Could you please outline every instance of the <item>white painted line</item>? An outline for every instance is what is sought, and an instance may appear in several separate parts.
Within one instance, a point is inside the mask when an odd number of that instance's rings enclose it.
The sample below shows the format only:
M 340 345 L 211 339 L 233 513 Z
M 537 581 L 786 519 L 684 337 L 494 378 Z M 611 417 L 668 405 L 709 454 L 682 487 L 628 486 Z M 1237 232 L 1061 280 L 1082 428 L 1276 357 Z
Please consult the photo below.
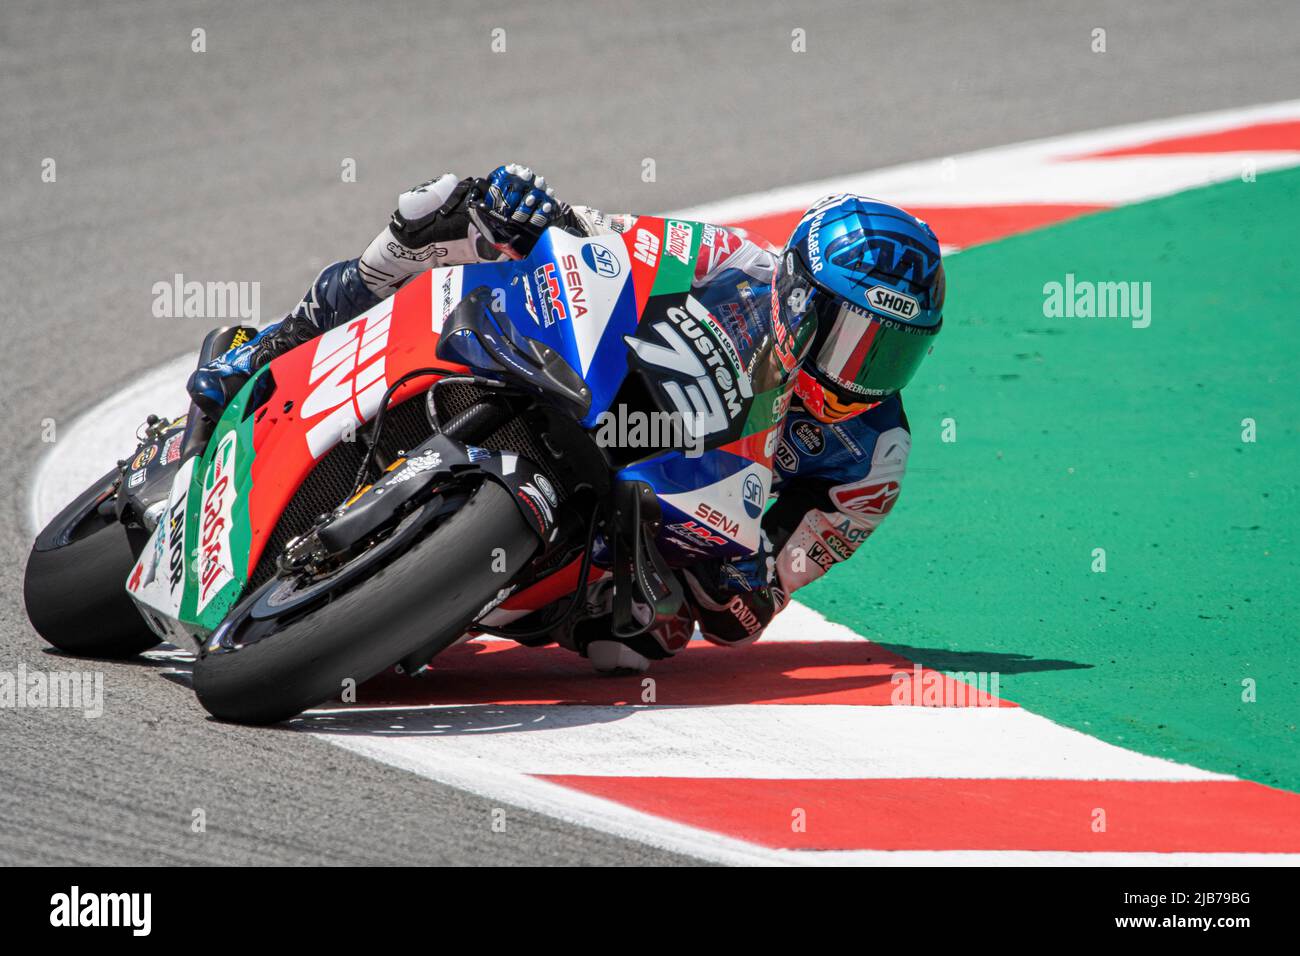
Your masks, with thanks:
M 829 620 L 820 613 L 797 602 L 791 602 L 772 622 L 760 638 L 764 643 L 787 642 L 862 642 L 864 638 L 861 634 L 844 625 Z
M 535 775 L 711 777 L 758 779 L 851 779 L 967 778 L 1180 781 L 1233 780 L 1227 776 L 1122 749 L 1018 708 L 943 708 L 841 705 L 610 706 L 488 705 L 401 707 L 304 717 L 298 727 L 321 730 L 338 742 L 336 727 L 374 741 L 408 765 L 434 771 L 448 760 L 464 760 Z
M 1240 177 L 1248 160 L 1258 173 L 1300 165 L 1300 153 L 1274 152 L 1253 154 L 1231 153 L 1125 157 L 1065 163 L 1047 160 L 1021 163 L 1009 154 L 995 151 L 960 157 L 954 160 L 932 160 L 778 190 L 773 194 L 761 194 L 698 207 L 684 212 L 682 217 L 708 221 L 737 221 L 804 208 L 823 195 L 845 192 L 860 193 L 907 207 L 1070 204 L 1113 206 L 1147 200 Z
M 29 492 L 29 522 L 34 535 L 70 501 L 111 468 L 119 458 L 132 454 L 136 446 L 135 434 L 149 414 L 176 416 L 184 413 L 190 403 L 183 386 L 197 362 L 196 353 L 179 357 L 144 374 L 89 410 L 69 425 L 59 427 L 57 440 L 36 467 Z
M 967 206 L 1033 204 L 1121 205 L 1157 198 L 1189 189 L 1240 178 L 1248 159 L 1258 174 L 1300 164 L 1300 152 L 1251 155 L 1232 153 L 1178 156 L 1142 156 L 1069 162 L 1049 162 L 1024 166 L 1007 165 L 1005 157 L 970 158 L 957 163 L 951 181 L 945 181 L 939 168 L 904 174 L 882 174 L 853 190 L 882 198 L 903 206 Z
M 374 737 L 317 735 L 345 749 L 377 761 L 480 796 L 554 817 L 563 821 L 663 849 L 714 862 L 735 865 L 797 865 L 803 860 L 783 860 L 775 851 L 643 813 L 617 803 L 519 773 L 474 755 L 442 753 L 436 748 L 393 749 L 387 745 L 392 741 Z
M 852 175 L 834 177 L 692 207 L 677 215 L 710 222 L 729 222 L 806 208 L 812 200 L 831 193 L 856 192 L 903 204 L 969 206 L 1010 203 L 1078 203 L 1115 205 L 1164 195 L 1179 190 L 1240 176 L 1242 158 L 1253 158 L 1259 171 L 1300 164 L 1300 154 L 1270 152 L 1129 157 L 1083 162 L 1064 162 L 1068 157 L 1137 145 L 1159 139 L 1214 132 L 1256 123 L 1300 118 L 1300 99 L 1257 107 L 1222 111 L 1085 132 L 910 163 Z M 1168 190 L 1151 172 L 1166 162 L 1177 185 Z

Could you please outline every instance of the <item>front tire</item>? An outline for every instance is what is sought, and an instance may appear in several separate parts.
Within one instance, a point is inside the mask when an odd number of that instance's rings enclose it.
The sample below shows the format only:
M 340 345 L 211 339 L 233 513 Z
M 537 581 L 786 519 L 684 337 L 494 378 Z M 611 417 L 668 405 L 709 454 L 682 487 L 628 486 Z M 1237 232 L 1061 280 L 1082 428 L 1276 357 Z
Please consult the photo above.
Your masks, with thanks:
M 220 720 L 259 725 L 281 722 L 323 702 L 338 699 L 347 679 L 358 685 L 412 653 L 434 644 L 439 650 L 455 642 L 487 604 L 530 559 L 540 543 L 505 488 L 487 479 L 459 511 L 386 567 L 323 606 L 305 614 L 269 636 L 240 648 L 205 654 L 193 667 L 194 688 L 204 709 Z M 498 549 L 505 550 L 505 571 L 493 570 L 500 566 Z
M 82 657 L 117 659 L 132 657 L 160 643 L 128 595 L 125 586 L 138 556 L 122 523 L 100 514 L 96 505 L 114 490 L 117 471 L 110 472 L 61 512 L 40 535 L 28 558 L 24 581 L 24 599 L 29 620 L 41 637 L 58 649 Z

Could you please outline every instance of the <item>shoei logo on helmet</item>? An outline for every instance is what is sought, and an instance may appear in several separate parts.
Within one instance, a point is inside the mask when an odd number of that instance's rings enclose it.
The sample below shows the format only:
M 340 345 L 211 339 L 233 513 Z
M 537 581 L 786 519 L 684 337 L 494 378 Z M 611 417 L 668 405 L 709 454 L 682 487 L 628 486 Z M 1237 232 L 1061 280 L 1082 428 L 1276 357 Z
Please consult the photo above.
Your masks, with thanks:
M 920 312 L 920 304 L 916 298 L 907 294 L 882 286 L 873 286 L 867 292 L 866 298 L 869 306 L 874 309 L 895 317 L 906 320 L 914 318 Z

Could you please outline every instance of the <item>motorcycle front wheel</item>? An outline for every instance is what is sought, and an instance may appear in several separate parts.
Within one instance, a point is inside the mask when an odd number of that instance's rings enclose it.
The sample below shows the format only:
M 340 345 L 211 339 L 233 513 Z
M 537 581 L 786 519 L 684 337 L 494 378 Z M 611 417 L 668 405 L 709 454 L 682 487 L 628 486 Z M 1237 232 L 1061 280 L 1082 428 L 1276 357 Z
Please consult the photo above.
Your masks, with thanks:
M 29 620 L 41 637 L 58 649 L 80 657 L 118 659 L 134 656 L 159 644 L 160 640 L 149 628 L 126 591 L 126 583 L 138 556 L 126 527 L 110 515 L 103 514 L 99 505 L 111 498 L 120 476 L 116 468 L 91 486 L 51 521 L 38 537 L 28 557 L 24 580 L 24 599 Z
M 294 617 L 254 642 L 218 650 L 210 649 L 193 666 L 194 688 L 203 707 L 219 720 L 258 725 L 277 723 L 330 700 L 338 700 L 347 680 L 358 685 L 413 653 L 431 647 L 436 651 L 455 643 L 484 608 L 533 556 L 540 542 L 505 488 L 486 479 L 462 508 L 386 566 L 320 606 Z

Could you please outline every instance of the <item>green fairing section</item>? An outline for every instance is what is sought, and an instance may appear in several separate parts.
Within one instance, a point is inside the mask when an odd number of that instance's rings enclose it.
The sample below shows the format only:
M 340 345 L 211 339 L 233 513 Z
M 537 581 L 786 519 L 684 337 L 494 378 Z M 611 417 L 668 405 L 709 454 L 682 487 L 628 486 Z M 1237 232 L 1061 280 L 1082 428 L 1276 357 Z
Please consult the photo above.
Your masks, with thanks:
M 240 596 L 248 578 L 247 562 L 251 541 L 248 501 L 252 482 L 251 468 L 254 457 L 253 440 L 253 419 L 243 417 L 252 390 L 266 368 L 254 375 L 228 405 L 199 463 L 193 471 L 187 500 L 186 533 L 187 548 L 185 590 L 179 617 L 184 624 L 199 632 L 210 632 L 217 626 Z M 200 614 L 197 609 L 200 590 L 202 518 L 205 488 L 213 469 L 214 458 L 226 436 L 233 430 L 236 434 L 234 473 L 236 496 L 231 508 L 230 550 L 234 575 L 209 602 Z
M 788 383 L 754 395 L 741 435 L 741 438 L 770 429 L 779 420 L 775 412 L 786 405 L 778 400 L 789 387 Z
M 651 295 L 673 294 L 689 291 L 694 277 L 696 260 L 699 252 L 704 224 L 686 220 L 666 219 L 660 245 L 658 265 Z M 685 263 L 668 253 L 668 238 L 670 225 L 678 223 L 692 227 L 691 243 Z

